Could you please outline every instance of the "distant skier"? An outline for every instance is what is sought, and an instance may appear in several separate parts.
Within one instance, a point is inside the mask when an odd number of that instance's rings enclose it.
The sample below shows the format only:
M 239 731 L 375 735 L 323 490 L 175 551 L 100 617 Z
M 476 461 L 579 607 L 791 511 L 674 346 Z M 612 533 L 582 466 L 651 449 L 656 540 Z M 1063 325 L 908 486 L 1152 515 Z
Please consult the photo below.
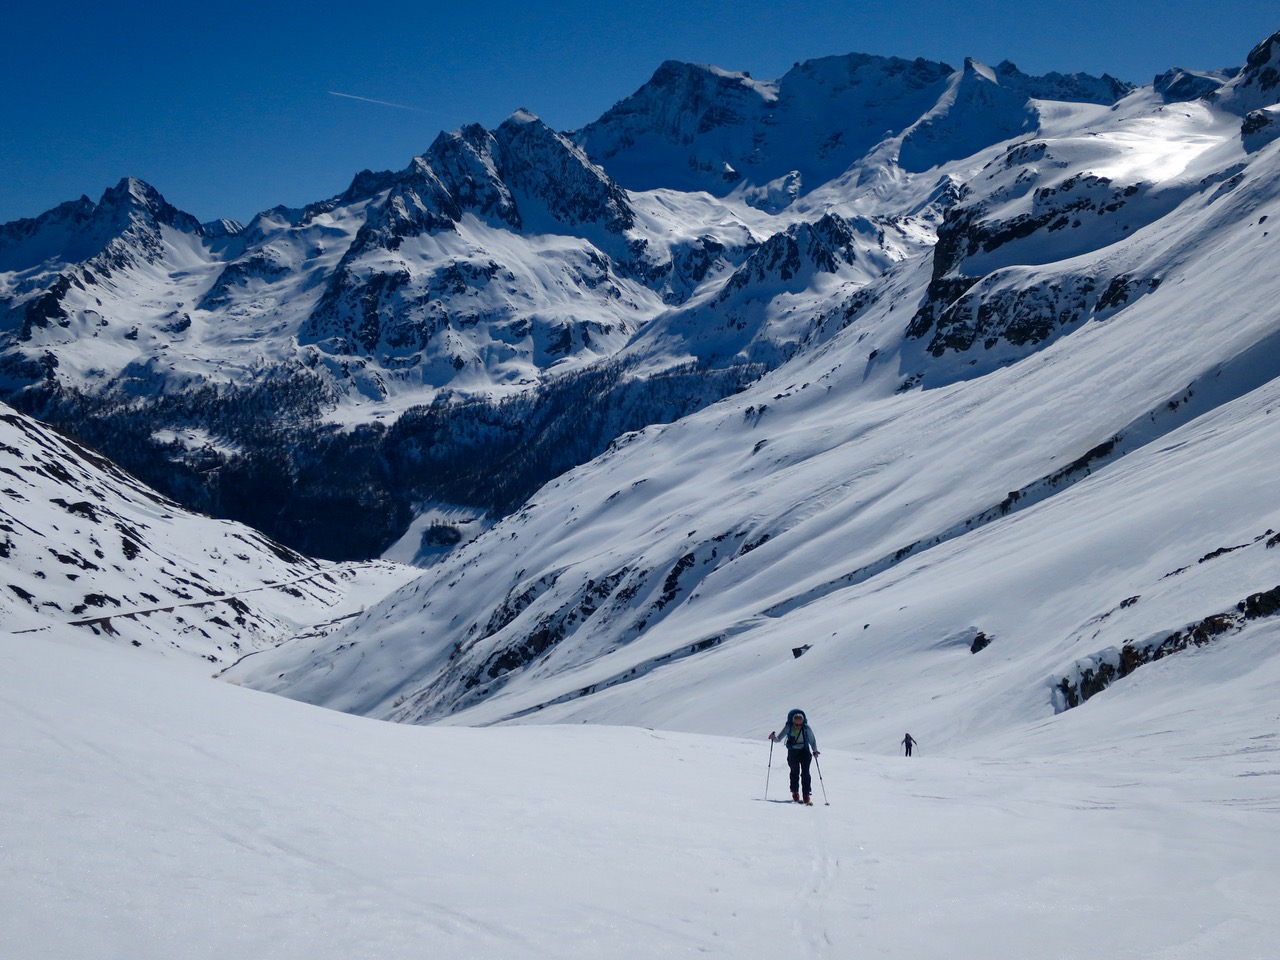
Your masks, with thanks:
M 820 755 L 816 743 L 816 739 L 803 710 L 795 709 L 789 715 L 788 720 L 781 731 L 769 734 L 769 741 L 783 741 L 788 749 L 788 763 L 790 771 L 790 787 L 793 801 L 811 804 L 811 780 L 810 767 L 812 758 Z
M 906 757 L 912 757 L 912 749 L 916 742 L 914 738 L 908 733 L 906 733 L 902 742 L 905 752 Z

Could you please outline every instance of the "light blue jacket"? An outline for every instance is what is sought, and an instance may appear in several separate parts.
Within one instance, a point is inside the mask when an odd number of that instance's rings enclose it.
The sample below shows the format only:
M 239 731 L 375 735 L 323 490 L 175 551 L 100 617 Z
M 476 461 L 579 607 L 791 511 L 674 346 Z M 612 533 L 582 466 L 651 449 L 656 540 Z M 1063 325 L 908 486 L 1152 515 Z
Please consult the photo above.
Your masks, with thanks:
M 789 750 L 803 750 L 807 748 L 812 752 L 817 752 L 816 738 L 808 722 L 806 717 L 802 727 L 802 735 L 793 742 L 787 739 L 794 728 L 791 718 L 798 713 L 805 717 L 804 710 L 792 710 L 788 715 L 783 728 L 776 735 L 776 740 L 785 743 Z

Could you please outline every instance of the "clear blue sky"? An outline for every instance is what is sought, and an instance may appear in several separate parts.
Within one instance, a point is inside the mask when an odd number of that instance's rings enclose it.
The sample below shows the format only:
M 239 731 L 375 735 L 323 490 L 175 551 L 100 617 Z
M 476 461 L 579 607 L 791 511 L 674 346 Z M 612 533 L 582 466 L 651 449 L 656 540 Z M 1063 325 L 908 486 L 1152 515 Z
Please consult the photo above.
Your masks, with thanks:
M 0 173 L 0 223 L 30 216 L 85 193 L 95 200 L 123 175 L 151 182 L 170 202 L 204 220 L 227 217 L 244 221 L 273 205 L 299 206 L 340 193 L 360 169 L 402 169 L 441 132 L 474 121 L 493 128 L 516 108 L 526 107 L 560 130 L 580 127 L 641 86 L 664 59 L 709 63 L 774 80 L 799 60 L 852 52 L 943 60 L 958 67 L 967 55 L 992 65 L 1007 57 L 1028 73 L 1087 71 L 1144 84 L 1171 65 L 1206 70 L 1241 65 L 1252 46 L 1280 28 L 1280 13 L 1255 0 L 1028 2 L 985 0 L 869 0 L 859 3 L 816 0 L 635 0 L 628 2 L 477 0 L 444 4 L 277 0 L 157 3 L 26 0 L 9 6 L 0 35 Z

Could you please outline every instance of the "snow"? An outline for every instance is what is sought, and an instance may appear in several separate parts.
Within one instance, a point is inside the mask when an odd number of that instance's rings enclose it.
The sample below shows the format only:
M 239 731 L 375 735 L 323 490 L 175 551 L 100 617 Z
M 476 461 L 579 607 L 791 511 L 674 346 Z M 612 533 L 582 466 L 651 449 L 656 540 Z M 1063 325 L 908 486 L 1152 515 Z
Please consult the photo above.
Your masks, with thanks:
M 302 632 L 313 636 L 362 611 L 365 605 L 411 577 L 414 568 L 387 562 L 330 563 L 301 556 L 243 525 L 193 514 L 150 489 L 92 451 L 0 403 L 0 473 L 5 477 L 0 513 L 0 560 L 4 560 L 0 594 L 0 627 L 29 636 L 73 627 L 117 645 L 141 648 L 209 671 L 211 664 L 226 665 Z M 197 432 L 183 437 L 194 445 L 205 441 Z
M 459 544 L 473 540 L 493 525 L 484 513 L 473 508 L 444 504 L 429 504 L 421 506 L 404 534 L 382 554 L 382 560 L 425 567 L 440 560 Z M 424 541 L 424 535 L 433 527 L 449 527 L 456 533 L 457 541 L 451 544 L 452 534 L 440 542 Z
M 427 503 L 387 557 L 430 567 L 318 563 L 243 528 L 187 514 L 89 452 L 0 407 L 7 490 L 0 531 L 8 588 L 0 607 L 0 763 L 5 768 L 0 956 L 273 957 L 927 956 L 1233 960 L 1276 956 L 1280 847 L 1280 615 L 1252 600 L 1280 595 L 1278 249 L 1266 224 L 1280 212 L 1280 147 L 1241 139 L 1239 117 L 1210 102 L 1164 104 L 1149 87 L 1110 107 L 1025 100 L 974 61 L 959 73 L 920 61 L 915 89 L 890 81 L 905 62 L 853 57 L 813 61 L 770 86 L 727 71 L 668 64 L 657 74 L 779 122 L 772 138 L 813 160 L 800 174 L 781 148 L 728 198 L 663 188 L 628 196 L 631 228 L 605 231 L 606 213 L 557 228 L 561 199 L 524 185 L 529 231 L 507 231 L 492 212 L 464 212 L 451 228 L 358 247 L 362 223 L 409 192 L 271 213 L 217 242 L 161 224 L 119 275 L 68 292 L 69 320 L 35 332 L 85 379 L 136 354 L 128 324 L 101 325 L 118 300 L 171 377 L 263 371 L 288 356 L 300 331 L 320 345 L 344 333 L 310 314 L 334 273 L 407 277 L 405 290 L 426 303 L 450 270 L 461 276 L 448 309 L 497 321 L 445 330 L 436 357 L 316 355 L 349 394 L 333 419 L 354 424 L 394 416 L 444 384 L 493 395 L 526 388 L 553 367 L 539 335 L 578 324 L 602 334 L 557 370 L 612 352 L 650 373 L 690 356 L 779 351 L 775 372 L 712 408 L 619 438 L 606 454 L 558 478 L 500 523 L 449 504 Z M 784 758 L 762 738 L 797 703 L 808 710 L 823 748 L 814 809 L 786 804 Z M 880 104 L 850 136 L 872 151 L 849 168 L 840 149 L 824 158 L 795 136 L 857 102 Z M 698 118 L 649 89 L 578 140 L 620 145 L 644 113 L 682 125 Z M 1073 707 L 1072 682 L 1211 623 L 1212 637 L 1138 667 Z M 640 239 L 657 267 L 684 256 L 692 270 L 646 287 L 619 256 Z M 714 173 L 752 127 L 714 124 L 693 149 Z M 0 283 L 25 297 L 66 264 L 15 259 Z M 621 165 L 689 153 L 647 133 Z M 226 442 L 200 427 L 176 427 L 164 435 L 193 449 Z M 988 326 L 968 345 L 928 343 L 944 327 Z M 433 523 L 459 528 L 453 551 L 422 543 Z M 913 312 L 936 295 L 934 326 L 913 337 Z M 582 159 L 561 137 L 531 128 L 561 158 Z M 117 198 L 152 203 L 149 187 L 126 180 Z M 1007 325 L 1044 320 L 1044 331 L 1020 341 Z M 1034 139 L 999 144 L 1036 116 Z M 64 242 L 70 207 L 45 225 Z M 915 758 L 898 755 L 906 729 L 920 741 Z M 941 224 L 961 233 L 929 256 Z M 905 143 L 918 176 L 891 162 Z M 933 293 L 953 279 L 971 293 Z
M 744 737 L 753 728 L 756 705 L 777 694 L 826 702 L 840 748 L 872 753 L 897 740 L 908 709 L 914 734 L 946 750 L 971 749 L 1013 727 L 1052 718 L 1064 705 L 1054 687 L 1133 642 L 1156 642 L 1280 584 L 1280 550 L 1267 546 L 1280 524 L 1275 504 L 1277 316 L 1272 303 L 1277 250 L 1265 222 L 1280 209 L 1273 146 L 1245 160 L 1237 138 L 1211 150 L 1233 175 L 1166 198 L 1137 193 L 1109 217 L 1083 206 L 1082 225 L 1013 239 L 963 262 L 964 273 L 984 257 L 1011 264 L 989 279 L 994 314 L 1028 309 L 994 297 L 1043 289 L 1048 306 L 1123 275 L 1153 280 L 1116 311 L 1089 313 L 1044 341 L 1019 349 L 1006 342 L 928 355 L 925 343 L 903 335 L 929 278 L 929 258 L 907 259 L 876 281 L 880 298 L 843 327 L 838 293 L 811 307 L 835 319 L 829 336 L 817 331 L 793 360 L 742 393 L 690 417 L 622 438 L 608 453 L 540 489 L 527 505 L 326 639 L 285 644 L 232 672 L 247 685 L 378 718 L 456 724 L 591 722 Z M 1052 183 L 1121 148 L 1105 144 L 1085 159 L 1071 122 L 1093 108 L 1059 116 L 1067 130 L 1044 148 Z M 1000 160 L 968 184 L 975 211 L 994 210 L 1025 169 Z M 1061 243 L 1074 257 L 1040 267 L 1047 243 Z M 996 639 L 980 656 L 968 652 L 978 631 Z M 814 649 L 794 663 L 789 650 L 807 644 Z M 1149 224 L 1125 233 L 1117 219 Z
M 762 736 L 780 722 L 791 701 L 761 701 L 752 739 L 591 725 L 478 729 L 402 726 L 343 715 L 175 671 L 171 664 L 67 634 L 0 636 L 0 761 L 6 770 L 0 952 L 12 957 L 249 958 L 448 957 L 921 956 L 1235 960 L 1274 956 L 1280 846 L 1275 688 L 1280 670 L 1272 638 L 1259 630 L 1223 654 L 1176 657 L 1108 702 L 1015 730 L 978 752 L 939 751 L 924 737 L 914 758 L 824 749 L 813 809 L 786 804 L 785 762 Z M 833 733 L 821 703 L 808 704 L 820 745 Z

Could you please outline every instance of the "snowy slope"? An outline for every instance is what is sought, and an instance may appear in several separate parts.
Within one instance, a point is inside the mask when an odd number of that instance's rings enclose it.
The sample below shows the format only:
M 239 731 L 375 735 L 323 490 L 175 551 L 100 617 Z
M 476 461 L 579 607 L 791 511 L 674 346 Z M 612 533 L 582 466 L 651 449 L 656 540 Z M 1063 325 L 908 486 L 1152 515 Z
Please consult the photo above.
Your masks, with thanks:
M 118 469 L 101 455 L 0 404 L 0 583 L 0 622 L 5 630 L 34 634 L 69 625 L 110 642 L 225 665 L 323 621 L 330 624 L 352 615 L 407 576 L 407 569 L 389 563 L 333 564 L 306 558 L 241 525 L 193 515 Z
M 667 189 L 617 194 L 574 144 L 520 113 L 501 134 L 471 128 L 439 144 L 440 164 L 358 178 L 348 196 L 305 213 L 278 211 L 246 229 L 183 226 L 138 185 L 126 185 L 136 244 L 112 248 L 111 276 L 151 275 L 156 317 L 208 286 L 239 249 L 262 257 L 218 288 L 233 302 L 296 332 L 328 296 L 323 339 L 362 333 L 356 289 L 324 285 L 341 274 L 395 297 L 417 290 L 433 243 L 462 258 L 488 244 L 545 293 L 587 258 L 603 290 L 634 291 L 649 319 L 618 351 L 635 377 L 696 357 L 709 365 L 756 359 L 778 368 L 744 391 L 682 419 L 629 433 L 500 521 L 437 504 L 418 523 L 474 526 L 451 551 L 406 536 L 397 555 L 435 561 L 428 571 L 316 563 L 241 527 L 186 514 L 94 454 L 7 409 L 1 410 L 0 764 L 5 768 L 0 944 L 3 956 L 529 957 L 854 955 L 1232 960 L 1273 957 L 1277 938 L 1280 631 L 1280 290 L 1280 144 L 1274 134 L 1278 46 L 1272 37 L 1236 73 L 1167 79 L 1106 106 L 1065 92 L 1083 80 L 1020 77 L 1010 65 L 941 72 L 928 107 L 819 189 L 770 180 L 724 200 Z M 797 704 L 808 709 L 822 748 L 813 810 L 783 804 L 785 763 L 763 737 Z M 60 307 L 95 285 L 76 273 L 51 300 L 30 284 L 7 322 L 74 343 Z M 591 259 L 626 222 L 672 259 L 654 274 Z M 98 208 L 74 204 L 5 236 L 66 251 Z M 504 143 L 527 143 L 578 189 L 549 198 L 536 169 L 505 166 Z M 782 88 L 718 70 L 707 81 L 741 107 L 782 97 Z M 958 119 L 976 110 L 1008 121 L 973 154 L 952 151 Z M 381 404 L 382 372 L 359 363 L 341 373 Z M 198 306 L 180 335 L 234 338 L 234 325 L 202 324 Z M 44 268 L 2 260 L 12 290 Z M 418 257 L 403 286 L 393 256 L 392 242 Z M 467 298 L 498 278 L 460 271 Z M 135 367 L 128 381 L 141 395 L 156 384 Z M 906 730 L 921 744 L 909 762 L 898 754 Z M 88 354 L 66 349 L 67 368 L 89 370 Z M 732 147 L 736 121 L 707 125 Z M 228 442 L 190 428 L 193 447 Z M 323 262 L 300 250 L 327 237 Z
M 525 508 L 327 640 L 286 645 L 239 673 L 245 683 L 354 712 L 407 721 L 592 720 L 743 735 L 765 698 L 819 699 L 850 731 L 840 746 L 883 750 L 903 723 L 948 750 L 1063 711 L 1075 697 L 1193 637 L 1224 645 L 1259 621 L 1271 624 L 1280 570 L 1273 414 L 1280 317 L 1274 306 L 1279 252 L 1268 222 L 1280 212 L 1280 146 L 1246 151 L 1239 115 L 1204 102 L 1168 104 L 1141 91 L 1102 118 L 1094 105 L 1055 106 L 1036 142 L 998 150 L 948 214 L 932 257 L 907 259 L 833 310 L 807 349 L 752 389 L 683 421 L 623 438 L 610 453 L 541 490 Z
M 1271 957 L 1280 928 L 1275 909 L 1280 845 L 1275 690 L 1280 674 L 1274 638 L 1253 632 L 1219 653 L 1202 652 L 1158 664 L 1156 682 L 1131 685 L 1108 702 L 1012 733 L 983 751 L 948 752 L 926 738 L 912 760 L 823 749 L 815 808 L 785 805 L 785 765 L 762 737 L 790 705 L 782 692 L 757 703 L 748 740 L 601 726 L 470 729 L 383 724 L 321 710 L 176 672 L 165 664 L 56 633 L 0 638 L 0 760 L 6 772 L 0 839 L 7 865 L 0 881 L 0 953 L 37 960 L 90 956 L 299 958 L 442 956 L 461 958 L 741 957 L 1043 957 L 1047 960 L 1235 960 Z M 815 701 L 811 710 L 820 744 L 852 737 Z M 906 659 L 896 676 L 909 683 L 916 661 Z

